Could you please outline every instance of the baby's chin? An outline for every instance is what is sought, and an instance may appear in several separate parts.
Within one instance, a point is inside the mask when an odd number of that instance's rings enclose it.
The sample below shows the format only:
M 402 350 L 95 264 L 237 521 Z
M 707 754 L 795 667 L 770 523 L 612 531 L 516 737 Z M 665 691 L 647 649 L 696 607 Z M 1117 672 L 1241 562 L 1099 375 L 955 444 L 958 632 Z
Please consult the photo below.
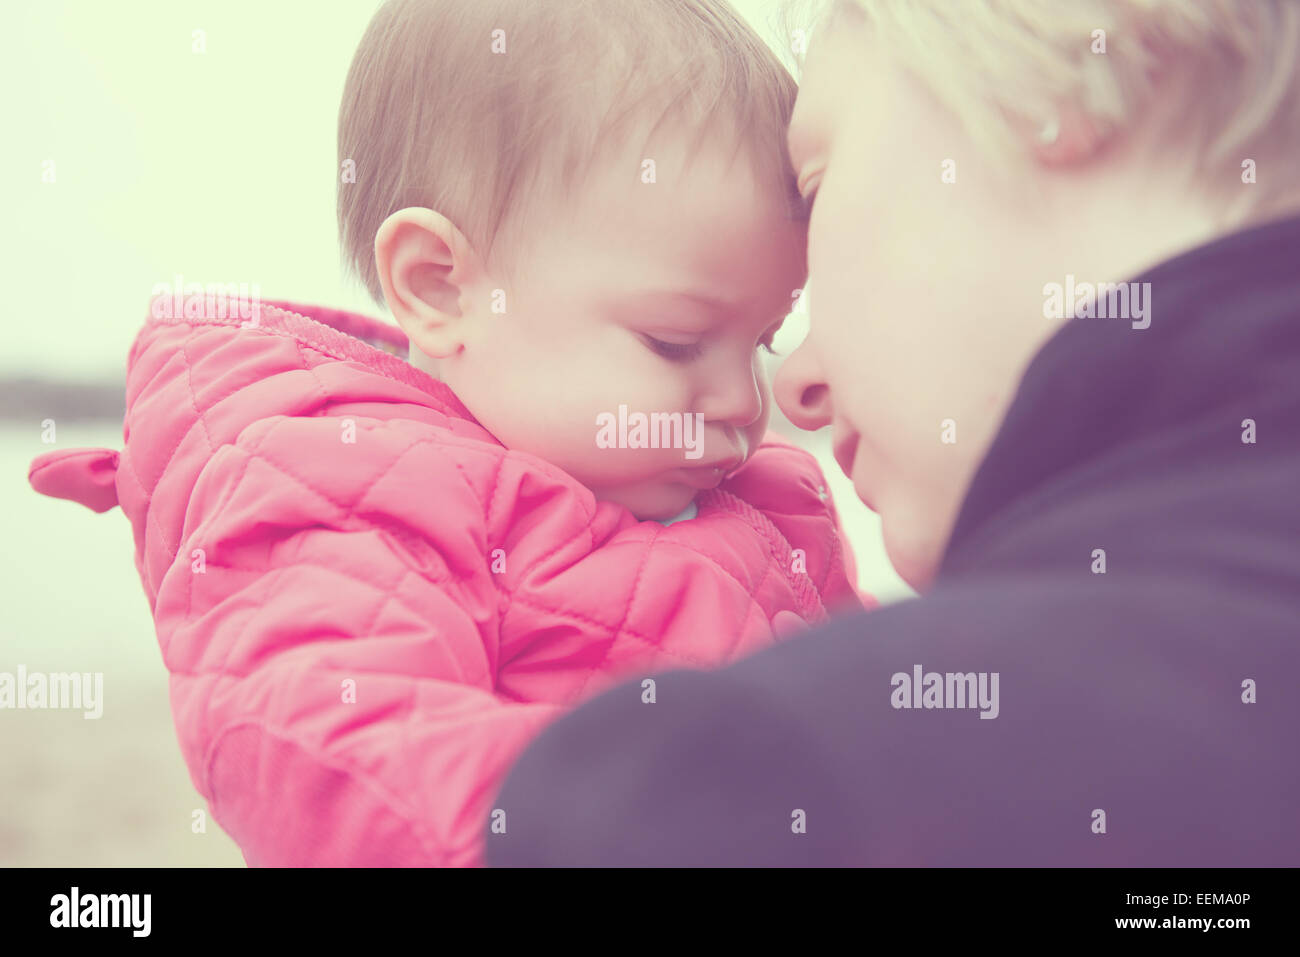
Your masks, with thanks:
M 663 521 L 680 515 L 694 499 L 700 490 L 687 484 L 660 479 L 629 485 L 601 488 L 595 493 L 598 500 L 610 501 L 625 506 L 639 521 Z

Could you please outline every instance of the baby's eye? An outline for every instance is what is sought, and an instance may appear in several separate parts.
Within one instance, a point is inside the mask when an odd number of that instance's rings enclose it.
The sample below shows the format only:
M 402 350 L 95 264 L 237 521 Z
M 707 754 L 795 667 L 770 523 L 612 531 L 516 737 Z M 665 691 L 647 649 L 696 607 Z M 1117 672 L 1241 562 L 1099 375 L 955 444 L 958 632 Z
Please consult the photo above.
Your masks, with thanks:
M 701 350 L 699 343 L 682 344 L 665 342 L 644 334 L 644 339 L 651 349 L 661 356 L 672 361 L 688 361 L 698 356 Z

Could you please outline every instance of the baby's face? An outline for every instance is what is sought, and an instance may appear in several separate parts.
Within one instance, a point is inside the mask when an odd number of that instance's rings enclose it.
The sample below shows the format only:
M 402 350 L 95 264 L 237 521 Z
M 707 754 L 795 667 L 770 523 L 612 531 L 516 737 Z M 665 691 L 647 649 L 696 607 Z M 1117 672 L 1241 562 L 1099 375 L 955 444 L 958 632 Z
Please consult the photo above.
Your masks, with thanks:
M 592 172 L 576 205 L 540 226 L 505 297 L 503 314 L 486 308 L 469 325 L 463 348 L 440 374 L 483 424 L 507 447 L 533 453 L 566 470 L 603 499 L 625 505 L 640 519 L 668 518 L 681 512 L 701 489 L 713 487 L 751 455 L 764 435 L 772 400 L 761 356 L 805 282 L 806 224 L 789 220 L 785 197 L 749 170 L 743 150 L 729 167 L 729 149 L 696 156 L 688 170 L 685 144 L 660 140 L 643 156 L 629 154 Z M 637 448 L 636 417 L 678 413 L 684 428 L 670 435 L 677 447 Z

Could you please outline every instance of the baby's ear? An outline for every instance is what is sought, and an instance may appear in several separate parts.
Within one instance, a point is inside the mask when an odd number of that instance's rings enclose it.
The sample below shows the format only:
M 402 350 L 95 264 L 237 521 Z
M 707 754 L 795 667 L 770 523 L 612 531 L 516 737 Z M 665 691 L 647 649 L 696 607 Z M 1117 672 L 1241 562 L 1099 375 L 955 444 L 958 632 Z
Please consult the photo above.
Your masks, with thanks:
M 1107 140 L 1107 136 L 1101 124 L 1077 107 L 1062 105 L 1048 122 L 1039 128 L 1035 136 L 1033 147 L 1036 158 L 1043 166 L 1056 167 L 1068 167 L 1081 165 L 1092 159 L 1100 150 Z
M 419 207 L 409 207 L 388 215 L 375 237 L 375 262 L 386 303 L 413 346 L 431 357 L 442 358 L 455 354 L 463 345 L 466 318 L 462 306 L 468 290 L 483 274 L 479 258 L 460 230 L 447 218 L 432 210 Z

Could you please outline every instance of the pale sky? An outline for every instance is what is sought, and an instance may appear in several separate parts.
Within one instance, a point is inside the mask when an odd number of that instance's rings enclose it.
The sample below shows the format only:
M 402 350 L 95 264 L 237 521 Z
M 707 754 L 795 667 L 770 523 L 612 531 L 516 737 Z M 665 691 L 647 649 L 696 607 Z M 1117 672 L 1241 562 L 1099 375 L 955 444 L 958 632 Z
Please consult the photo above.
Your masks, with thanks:
M 0 250 L 11 330 L 0 353 L 0 375 L 31 373 L 71 378 L 119 376 L 154 285 L 180 274 L 188 281 L 257 283 L 263 298 L 316 302 L 378 314 L 370 300 L 342 277 L 335 222 L 336 124 L 339 100 L 350 60 L 376 3 L 321 5 L 313 0 L 135 0 L 128 7 L 91 0 L 45 0 L 15 5 L 0 36 L 4 147 L 0 152 L 0 208 L 5 214 Z M 780 0 L 735 0 L 735 5 L 765 37 L 773 37 L 767 22 Z M 204 30 L 206 53 L 192 53 L 195 29 Z M 51 159 L 55 182 L 41 181 Z

